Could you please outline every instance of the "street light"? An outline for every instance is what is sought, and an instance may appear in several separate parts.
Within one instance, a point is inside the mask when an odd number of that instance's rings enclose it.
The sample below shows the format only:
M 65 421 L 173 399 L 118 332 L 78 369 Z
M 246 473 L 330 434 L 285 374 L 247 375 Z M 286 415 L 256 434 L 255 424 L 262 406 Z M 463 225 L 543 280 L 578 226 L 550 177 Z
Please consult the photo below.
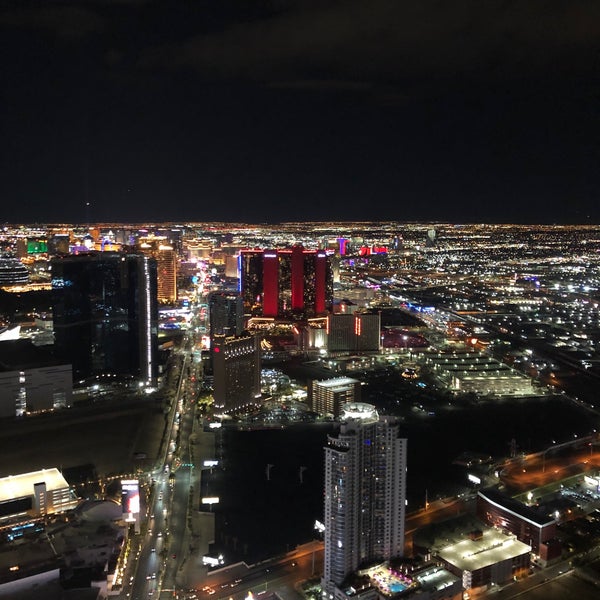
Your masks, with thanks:
M 319 520 L 315 520 L 314 528 L 318 533 L 321 537 L 325 531 L 325 527 L 324 523 L 320 522 Z M 312 550 L 312 565 L 311 576 L 314 576 L 315 570 L 315 559 L 316 547 L 313 541 Z

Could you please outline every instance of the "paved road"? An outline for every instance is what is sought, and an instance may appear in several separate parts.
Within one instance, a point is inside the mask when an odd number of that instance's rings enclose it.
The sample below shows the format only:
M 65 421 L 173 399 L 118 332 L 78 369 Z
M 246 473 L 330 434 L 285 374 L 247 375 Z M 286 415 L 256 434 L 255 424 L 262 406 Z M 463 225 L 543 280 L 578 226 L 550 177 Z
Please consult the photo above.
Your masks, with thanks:
M 207 579 L 206 589 L 200 590 L 199 597 L 203 599 L 218 600 L 241 600 L 247 596 L 248 592 L 252 592 L 255 597 L 262 595 L 266 592 L 274 591 L 285 600 L 297 600 L 303 596 L 297 591 L 301 583 L 313 577 L 318 577 L 322 573 L 323 561 L 323 542 L 316 541 L 304 545 L 280 558 L 266 561 L 252 567 L 248 567 L 242 563 L 210 573 Z
M 184 419 L 182 415 L 184 404 L 188 366 L 188 358 L 187 354 L 182 357 L 182 367 L 176 395 L 169 416 L 169 425 L 166 438 L 162 446 L 163 452 L 155 469 L 151 474 L 153 481 L 146 514 L 141 517 L 147 519 L 140 535 L 134 542 L 138 550 L 131 557 L 130 578 L 121 594 L 122 599 L 129 597 L 135 600 L 160 596 L 161 588 L 173 589 L 178 566 L 176 559 L 177 549 L 181 547 L 185 536 L 189 487 L 189 468 L 185 468 L 174 480 L 169 476 L 175 467 L 175 453 L 177 440 L 188 440 L 194 415 L 187 413 Z M 181 462 L 186 462 L 187 441 L 182 450 Z

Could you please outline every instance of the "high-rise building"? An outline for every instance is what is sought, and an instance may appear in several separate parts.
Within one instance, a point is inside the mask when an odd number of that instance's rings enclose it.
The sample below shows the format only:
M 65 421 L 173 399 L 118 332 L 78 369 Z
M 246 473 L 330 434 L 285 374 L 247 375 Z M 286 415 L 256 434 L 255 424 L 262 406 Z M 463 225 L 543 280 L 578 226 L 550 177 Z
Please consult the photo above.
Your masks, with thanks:
M 360 313 L 356 312 L 352 314 L 337 313 L 329 315 L 327 319 L 327 348 L 329 352 L 344 351 L 348 352 L 361 351 L 376 351 L 380 350 L 381 317 L 379 312 L 375 313 L 364 312 Z
M 227 411 L 233 411 L 255 402 L 261 396 L 260 381 L 260 371 L 261 367 L 259 341 L 257 337 L 252 335 L 230 336 L 215 334 L 213 338 L 211 351 L 213 364 L 214 384 L 214 401 L 215 407 Z
M 157 375 L 157 303 L 156 260 L 145 255 L 102 252 L 52 258 L 53 317 L 56 352 L 60 358 L 72 364 L 74 380 L 78 381 L 92 376 L 111 374 L 134 378 L 146 383 L 154 382 Z
M 160 245 L 154 255 L 157 263 L 157 297 L 159 302 L 170 304 L 176 303 L 177 297 L 177 259 L 175 251 L 171 246 L 164 245 Z
M 390 417 L 379 417 L 374 407 L 367 404 L 349 404 L 344 407 L 340 432 L 337 437 L 329 436 L 325 452 L 325 469 L 324 536 L 325 544 L 323 586 L 324 592 L 333 596 L 346 577 L 368 562 L 402 556 L 404 551 L 407 440 L 400 437 L 399 424 Z
M 342 407 L 349 403 L 359 403 L 361 399 L 361 381 L 347 377 L 337 377 L 322 381 L 310 380 L 308 387 L 308 403 L 312 411 L 322 415 L 329 415 L 335 418 L 340 418 Z
M 239 265 L 239 254 L 225 254 L 225 276 L 229 278 L 235 278 L 239 277 L 238 269 Z
M 298 245 L 290 249 L 268 250 L 243 250 L 240 254 L 240 285 L 246 313 L 266 317 L 286 317 L 290 316 L 311 317 L 324 314 L 331 309 L 333 301 L 333 276 L 330 258 L 324 250 L 307 250 Z
M 176 302 L 177 298 L 177 256 L 173 246 L 169 245 L 164 238 L 150 237 L 140 238 L 138 246 L 140 251 L 155 258 L 157 265 L 157 298 L 159 303 L 172 304 Z
M 211 338 L 216 334 L 240 336 L 243 330 L 243 303 L 242 298 L 238 294 L 223 292 L 211 292 L 208 297 L 209 315 L 210 330 Z

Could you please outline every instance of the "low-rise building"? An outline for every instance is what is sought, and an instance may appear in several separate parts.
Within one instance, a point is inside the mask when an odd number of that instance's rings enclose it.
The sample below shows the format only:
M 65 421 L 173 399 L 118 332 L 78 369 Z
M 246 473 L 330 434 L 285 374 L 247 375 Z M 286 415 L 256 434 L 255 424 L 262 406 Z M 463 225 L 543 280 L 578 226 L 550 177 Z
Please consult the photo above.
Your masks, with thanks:
M 530 561 L 531 546 L 519 541 L 514 535 L 508 535 L 496 529 L 486 529 L 475 535 L 471 535 L 438 551 L 437 555 L 449 571 L 462 578 L 462 584 L 465 590 L 493 585 L 501 585 L 509 582 L 516 576 L 526 573 L 529 567 Z
M 542 560 L 550 560 L 556 557 L 556 545 L 548 545 L 547 542 L 556 538 L 556 520 L 543 514 L 528 506 L 494 489 L 487 489 L 478 491 L 476 510 L 477 517 L 485 523 L 503 530 L 512 534 L 519 540 L 532 548 L 534 554 L 538 556 L 544 555 Z M 550 547 L 550 554 L 547 553 Z
M 17 475 L 0 478 L 0 520 L 11 519 L 21 516 L 25 518 L 39 517 L 55 513 L 60 513 L 76 508 L 78 500 L 71 490 L 67 482 L 57 468 L 51 468 Z
M 483 353 L 477 352 L 453 352 L 451 353 L 427 353 L 422 355 L 425 362 L 432 370 L 440 382 L 450 389 L 456 392 L 498 396 L 523 396 L 538 395 L 539 391 L 533 387 L 531 379 L 508 366 Z

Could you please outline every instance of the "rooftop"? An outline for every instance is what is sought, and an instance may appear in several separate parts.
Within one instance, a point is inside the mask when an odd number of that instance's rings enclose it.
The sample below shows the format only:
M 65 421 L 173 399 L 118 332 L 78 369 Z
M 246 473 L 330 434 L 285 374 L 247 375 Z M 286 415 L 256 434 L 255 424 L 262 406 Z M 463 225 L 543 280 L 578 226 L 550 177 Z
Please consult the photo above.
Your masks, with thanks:
M 378 414 L 375 407 L 373 405 L 365 403 L 347 403 L 342 406 L 342 410 L 341 421 L 353 419 L 369 421 L 378 419 Z
M 438 591 L 442 590 L 454 584 L 459 578 L 447 570 L 442 567 L 437 566 L 433 566 L 417 573 L 415 577 L 423 589 L 427 590 Z
M 547 526 L 554 523 L 555 519 L 549 517 L 498 491 L 493 489 L 487 489 L 478 491 L 478 496 L 484 499 L 498 507 L 515 515 L 539 527 Z
M 486 529 L 481 539 L 475 540 L 466 538 L 439 551 L 439 556 L 462 571 L 475 571 L 522 555 L 531 551 L 531 547 L 517 540 L 515 536 L 510 536 L 493 529 Z
M 0 502 L 33 495 L 34 491 L 34 484 L 38 483 L 45 482 L 47 491 L 51 491 L 70 487 L 67 482 L 57 468 L 51 468 L 18 475 L 0 478 Z
M 314 382 L 320 387 L 335 388 L 345 386 L 354 385 L 360 381 L 352 378 L 346 377 L 338 377 L 330 379 L 327 380 Z

